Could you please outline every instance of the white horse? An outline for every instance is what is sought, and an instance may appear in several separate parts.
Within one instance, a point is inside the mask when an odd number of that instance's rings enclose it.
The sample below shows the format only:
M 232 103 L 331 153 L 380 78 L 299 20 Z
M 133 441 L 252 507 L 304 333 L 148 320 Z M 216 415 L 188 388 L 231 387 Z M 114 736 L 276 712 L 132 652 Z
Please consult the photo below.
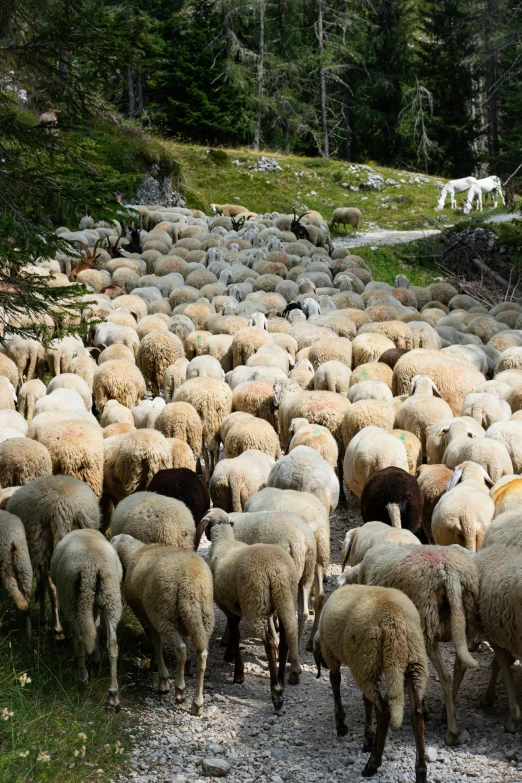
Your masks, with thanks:
M 490 176 L 479 180 L 470 187 L 464 205 L 464 213 L 468 215 L 473 206 L 473 202 L 477 200 L 476 208 L 482 211 L 483 207 L 482 199 L 482 195 L 491 193 L 493 198 L 493 208 L 497 208 L 498 204 L 498 200 L 497 196 L 500 195 L 503 204 L 505 207 L 505 201 L 502 190 L 502 184 L 499 176 Z
M 470 176 L 465 178 L 457 179 L 449 181 L 442 189 L 439 198 L 436 209 L 443 210 L 446 198 L 449 194 L 451 201 L 451 208 L 455 210 L 457 205 L 456 203 L 455 194 L 469 190 L 478 180 L 474 177 Z

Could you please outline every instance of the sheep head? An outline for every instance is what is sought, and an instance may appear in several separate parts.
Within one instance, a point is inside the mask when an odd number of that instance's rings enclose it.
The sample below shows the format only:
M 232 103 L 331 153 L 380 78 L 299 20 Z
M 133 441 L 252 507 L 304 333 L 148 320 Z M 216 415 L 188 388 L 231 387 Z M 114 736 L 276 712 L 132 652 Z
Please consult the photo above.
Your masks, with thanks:
M 412 378 L 410 385 L 410 396 L 415 395 L 433 396 L 441 398 L 441 395 L 436 385 L 430 377 L 426 375 L 417 375 Z
M 218 525 L 227 525 L 233 528 L 233 522 L 229 514 L 219 508 L 214 508 L 208 510 L 204 517 L 200 521 L 196 529 L 196 533 L 195 550 L 197 550 L 204 532 L 208 540 L 211 540 L 211 534 L 212 528 Z

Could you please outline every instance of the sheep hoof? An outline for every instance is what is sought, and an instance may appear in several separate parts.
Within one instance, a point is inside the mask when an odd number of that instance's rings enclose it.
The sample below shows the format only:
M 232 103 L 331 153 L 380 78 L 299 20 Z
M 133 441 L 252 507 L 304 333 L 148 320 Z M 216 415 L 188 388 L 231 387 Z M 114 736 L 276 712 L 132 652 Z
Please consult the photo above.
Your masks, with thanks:
M 416 783 L 426 783 L 427 781 L 427 771 L 425 765 L 424 767 L 417 769 L 416 768 L 416 772 L 415 779 Z
M 479 702 L 481 706 L 488 707 L 492 707 L 495 702 L 495 693 L 490 694 L 487 690 L 480 698 Z
M 54 633 L 55 637 L 55 641 L 58 642 L 64 642 L 65 640 L 65 636 L 63 630 L 56 631 L 56 629 Z
M 202 705 L 199 705 L 194 702 L 193 702 L 190 709 L 190 713 L 194 716 L 199 716 L 201 713 Z
M 461 744 L 460 736 L 460 732 L 454 732 L 447 730 L 445 741 L 448 746 L 456 746 Z
M 311 652 L 313 651 L 313 639 L 314 638 L 310 637 L 306 645 L 306 651 Z
M 336 728 L 337 736 L 340 737 L 346 736 L 348 732 L 348 728 L 344 721 L 336 721 Z
M 120 712 L 120 704 L 118 692 L 114 693 L 109 692 L 107 697 L 106 710 L 112 712 L 112 711 L 116 712 Z
M 234 676 L 233 683 L 236 684 L 243 684 L 244 682 L 244 674 L 245 673 L 241 672 L 239 673 L 235 673 Z
M 177 688 L 175 690 L 175 700 L 177 704 L 179 704 L 184 703 L 185 699 L 185 689 L 181 689 Z
M 299 684 L 300 680 L 300 672 L 292 671 L 289 674 L 288 679 L 288 683 L 291 685 L 295 685 Z
M 368 777 L 373 776 L 377 774 L 378 768 L 375 764 L 375 763 L 368 761 L 368 762 L 365 767 L 362 771 L 362 776 L 364 777 Z
M 506 721 L 504 725 L 504 731 L 508 733 L 515 733 L 519 730 L 520 726 L 519 722 L 510 716 Z
M 375 736 L 373 732 L 372 732 L 367 735 L 364 736 L 363 741 L 363 751 L 366 752 L 371 752 L 372 748 L 373 748 L 374 740 Z
M 170 688 L 168 680 L 160 680 L 158 686 L 158 693 L 162 695 L 169 693 Z
M 233 664 L 235 660 L 235 655 L 233 651 L 226 650 L 224 656 L 224 658 L 225 662 Z
M 278 712 L 280 711 L 283 705 L 283 693 L 279 685 L 271 689 L 271 695 L 275 711 Z

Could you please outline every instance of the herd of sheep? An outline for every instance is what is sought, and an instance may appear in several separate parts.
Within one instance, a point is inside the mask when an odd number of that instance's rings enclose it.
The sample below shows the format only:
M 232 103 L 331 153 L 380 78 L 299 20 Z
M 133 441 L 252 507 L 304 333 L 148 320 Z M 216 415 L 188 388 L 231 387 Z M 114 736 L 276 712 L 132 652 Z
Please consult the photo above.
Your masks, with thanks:
M 340 691 L 340 666 L 348 665 L 366 701 L 364 747 L 371 753 L 363 774 L 373 775 L 381 764 L 388 726 L 401 724 L 407 687 L 416 742 L 416 782 L 426 781 L 423 703 L 430 659 L 442 686 L 447 714 L 447 744 L 460 743 L 455 701 L 465 670 L 478 665 L 471 652 L 487 642 L 495 652 L 485 702 L 492 703 L 499 671 L 510 698 L 507 731 L 517 730 L 521 717 L 510 664 L 522 654 L 522 519 L 522 306 L 508 301 L 489 309 L 444 281 L 417 288 L 401 274 L 392 285 L 374 281 L 365 260 L 334 244 L 321 215 L 206 215 L 196 210 L 135 207 L 137 227 L 129 237 L 121 225 L 84 218 L 78 230 L 56 229 L 63 240 L 82 249 L 35 261 L 30 267 L 53 285 L 88 285 L 80 316 L 84 336 L 53 337 L 53 320 L 45 320 L 49 342 L 5 335 L 0 362 L 0 581 L 25 618 L 27 640 L 31 643 L 31 599 L 35 581 L 42 628 L 47 624 L 46 595 L 50 598 L 55 636 L 62 638 L 64 619 L 74 640 L 79 680 L 88 680 L 87 661 L 99 659 L 99 627 L 105 628 L 110 666 L 109 705 L 118 708 L 117 633 L 124 600 L 144 627 L 154 651 L 161 693 L 170 689 L 161 640 L 169 642 L 176 655 L 175 698 L 185 701 L 185 670 L 195 649 L 194 715 L 201 713 L 207 652 L 214 627 L 214 602 L 227 616 L 225 660 L 234 665 L 234 683 L 244 682 L 239 630 L 241 617 L 265 644 L 274 709 L 282 708 L 288 659 L 290 685 L 300 683 L 300 648 L 313 602 L 313 622 L 305 641 L 319 668 L 329 666 L 338 735 L 347 734 Z M 364 525 L 346 533 L 341 583 L 326 602 L 323 585 L 330 560 L 330 517 L 347 492 L 359 498 Z M 454 642 L 456 667 L 452 678 L 440 654 L 439 643 Z M 211 542 L 207 562 L 196 552 L 203 535 Z M 31 324 L 30 312 L 17 325 Z

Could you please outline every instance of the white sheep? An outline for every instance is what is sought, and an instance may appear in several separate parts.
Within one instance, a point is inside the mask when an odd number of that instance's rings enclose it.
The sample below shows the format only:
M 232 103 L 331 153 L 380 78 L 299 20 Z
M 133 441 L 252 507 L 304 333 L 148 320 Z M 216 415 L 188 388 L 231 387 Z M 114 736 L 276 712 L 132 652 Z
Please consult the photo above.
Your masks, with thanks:
M 19 517 L 0 509 L 0 584 L 15 604 L 18 610 L 24 614 L 26 619 L 26 632 L 29 645 L 31 645 L 30 605 L 33 579 L 33 570 L 29 553 L 24 526 Z M 0 604 L 0 624 L 3 616 L 3 610 Z
M 305 445 L 300 445 L 276 462 L 267 478 L 267 486 L 282 489 L 291 489 L 307 492 L 316 496 L 323 504 L 326 510 L 330 514 L 337 508 L 339 497 L 339 482 L 332 467 L 328 463 L 315 449 Z
M 86 656 L 92 656 L 94 661 L 99 661 L 98 636 L 99 629 L 98 616 L 102 615 L 105 622 L 108 655 L 110 664 L 110 682 L 107 701 L 110 708 L 119 709 L 119 691 L 117 679 L 118 649 L 116 631 L 122 612 L 120 584 L 122 579 L 122 568 L 116 552 L 104 536 L 97 530 L 82 529 L 72 531 L 62 538 L 54 550 L 50 565 L 50 574 L 56 588 L 60 608 L 72 630 L 78 667 L 78 678 L 83 684 L 89 680 L 86 665 Z

